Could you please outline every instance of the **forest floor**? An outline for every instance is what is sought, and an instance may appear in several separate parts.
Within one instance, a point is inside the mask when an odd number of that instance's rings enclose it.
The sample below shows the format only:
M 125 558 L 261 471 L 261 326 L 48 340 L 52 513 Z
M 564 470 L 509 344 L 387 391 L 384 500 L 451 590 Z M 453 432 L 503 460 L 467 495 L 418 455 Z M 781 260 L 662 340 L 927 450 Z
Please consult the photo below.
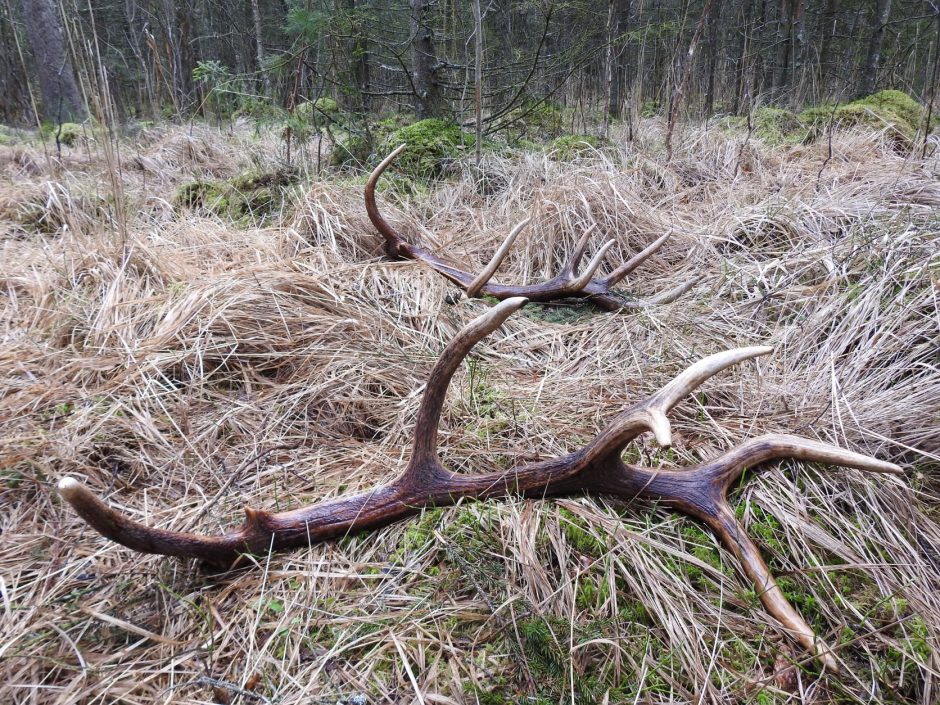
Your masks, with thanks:
M 454 287 L 420 263 L 387 261 L 363 208 L 361 173 L 317 173 L 314 147 L 287 173 L 280 136 L 251 128 L 152 127 L 114 143 L 91 137 L 61 151 L 32 142 L 0 148 L 0 703 L 593 703 L 852 702 L 935 703 L 940 699 L 940 322 L 940 159 L 900 153 L 884 134 L 849 130 L 808 145 L 768 146 L 741 133 L 687 126 L 667 161 L 660 121 L 646 120 L 633 143 L 615 133 L 614 149 L 563 162 L 536 151 L 486 155 L 481 173 L 468 157 L 430 187 L 395 180 L 380 196 L 390 221 L 450 258 L 478 269 L 516 221 L 534 219 L 495 278 L 502 283 L 534 281 L 554 274 L 585 229 L 595 227 L 591 250 L 612 237 L 607 263 L 619 263 L 666 231 L 673 236 L 624 286 L 628 294 L 644 298 L 697 276 L 695 287 L 675 303 L 610 314 L 582 305 L 528 306 L 480 344 L 454 379 L 442 419 L 439 444 L 447 467 L 469 473 L 576 450 L 621 409 L 653 392 L 691 362 L 721 349 L 767 343 L 775 353 L 722 372 L 674 410 L 675 447 L 664 451 L 647 433 L 626 451 L 629 461 L 655 467 L 698 463 L 763 432 L 787 432 L 820 439 L 903 465 L 903 478 L 789 461 L 766 464 L 733 491 L 733 503 L 792 601 L 839 656 L 842 675 L 823 674 L 767 614 L 733 559 L 702 526 L 661 506 L 595 497 L 474 503 L 429 511 L 376 532 L 257 559 L 252 568 L 212 575 L 193 562 L 137 554 L 92 532 L 55 493 L 57 479 L 73 474 L 132 516 L 155 526 L 214 533 L 240 523 L 243 505 L 281 510 L 373 486 L 396 476 L 407 459 L 423 383 L 446 341 L 490 304 L 454 297 Z

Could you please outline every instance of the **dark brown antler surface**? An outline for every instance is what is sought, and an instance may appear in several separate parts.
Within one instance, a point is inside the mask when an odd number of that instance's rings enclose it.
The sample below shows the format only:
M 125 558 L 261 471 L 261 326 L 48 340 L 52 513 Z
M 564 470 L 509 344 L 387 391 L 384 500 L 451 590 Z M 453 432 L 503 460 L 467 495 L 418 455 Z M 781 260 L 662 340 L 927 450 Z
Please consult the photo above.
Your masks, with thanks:
M 589 242 L 591 230 L 587 230 L 580 239 L 560 272 L 550 280 L 532 285 L 502 285 L 489 283 L 517 237 L 530 220 L 525 219 L 514 227 L 485 268 L 477 275 L 455 267 L 422 247 L 408 243 L 385 219 L 379 211 L 375 195 L 376 186 L 380 177 L 407 145 L 400 145 L 374 169 L 365 187 L 365 203 L 369 218 L 385 240 L 386 253 L 392 258 L 405 258 L 421 261 L 466 291 L 468 298 L 484 295 L 503 300 L 515 297 L 523 297 L 536 302 L 547 302 L 570 298 L 584 298 L 609 311 L 669 303 L 676 300 L 695 284 L 695 279 L 684 283 L 673 289 L 640 301 L 629 301 L 613 292 L 613 288 L 661 247 L 671 235 L 667 232 L 630 259 L 617 267 L 605 277 L 594 279 L 605 254 L 614 244 L 613 240 L 607 241 L 596 253 L 581 273 L 577 273 Z
M 449 505 L 461 499 L 485 500 L 515 495 L 535 498 L 585 492 L 611 494 L 630 500 L 637 498 L 657 499 L 707 524 L 738 559 L 743 572 L 753 582 L 764 606 L 799 644 L 816 653 L 827 669 L 837 670 L 837 660 L 787 600 L 727 501 L 727 491 L 745 469 L 772 459 L 791 458 L 835 464 L 873 472 L 900 473 L 900 467 L 819 442 L 788 435 L 769 435 L 748 441 L 711 462 L 684 469 L 649 469 L 623 463 L 621 455 L 626 445 L 649 430 L 663 447 L 671 445 L 671 429 L 666 414 L 681 400 L 710 377 L 729 366 L 771 352 L 770 347 L 749 347 L 718 353 L 698 361 L 655 394 L 621 413 L 585 447 L 565 456 L 478 475 L 457 474 L 442 467 L 437 451 L 437 431 L 449 381 L 473 346 L 527 302 L 525 298 L 512 298 L 500 303 L 462 329 L 444 351 L 430 374 L 416 420 L 412 457 L 401 475 L 389 484 L 355 495 L 337 498 L 287 512 L 273 513 L 246 508 L 246 521 L 235 531 L 214 537 L 149 528 L 110 508 L 74 478 L 63 477 L 58 490 L 80 516 L 105 537 L 140 552 L 198 558 L 223 568 L 232 565 L 242 553 L 264 553 L 309 544 L 384 525 L 420 511 L 423 507 Z

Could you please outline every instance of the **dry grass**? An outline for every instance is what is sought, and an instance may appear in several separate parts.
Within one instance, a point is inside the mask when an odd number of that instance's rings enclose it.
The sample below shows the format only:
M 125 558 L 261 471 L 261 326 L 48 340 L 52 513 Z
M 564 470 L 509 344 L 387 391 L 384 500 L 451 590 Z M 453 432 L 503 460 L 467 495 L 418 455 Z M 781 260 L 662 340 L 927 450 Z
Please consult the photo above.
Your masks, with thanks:
M 697 462 L 764 431 L 797 432 L 905 464 L 904 480 L 789 462 L 771 466 L 740 489 L 735 502 L 789 595 L 847 664 L 843 677 L 820 676 L 768 618 L 730 557 L 695 523 L 657 507 L 590 498 L 474 504 L 434 511 L 382 531 L 269 558 L 239 574 L 214 576 L 178 560 L 136 555 L 95 535 L 59 502 L 52 487 L 62 473 L 80 476 L 130 513 L 158 526 L 214 532 L 237 522 L 241 504 L 283 509 L 387 480 L 403 465 L 423 381 L 446 340 L 485 303 L 445 303 L 452 287 L 418 264 L 385 262 L 362 210 L 360 183 L 347 177 L 308 181 L 291 206 L 261 229 L 174 206 L 174 190 L 184 179 L 227 176 L 277 164 L 277 138 L 241 129 L 225 136 L 206 128 L 154 130 L 123 146 L 118 200 L 93 142 L 49 159 L 36 147 L 0 148 L 0 195 L 0 503 L 0 702 L 121 703 L 872 702 L 936 703 L 940 695 L 940 532 L 932 499 L 940 473 L 939 163 L 901 156 L 870 134 L 838 134 L 827 162 L 826 144 L 772 149 L 712 130 L 687 130 L 671 164 L 663 159 L 661 126 L 649 121 L 642 141 L 613 154 L 563 165 L 536 153 L 487 158 L 484 180 L 474 168 L 416 198 L 384 194 L 392 219 L 471 265 L 485 261 L 510 225 L 530 213 L 535 219 L 496 279 L 517 282 L 552 273 L 586 226 L 597 225 L 596 243 L 615 237 L 612 263 L 669 229 L 676 236 L 628 282 L 629 292 L 646 296 L 700 273 L 701 283 L 679 302 L 623 316 L 567 308 L 525 310 L 484 343 L 454 383 L 440 442 L 449 467 L 470 472 L 576 449 L 625 404 L 652 391 L 697 357 L 736 345 L 772 343 L 776 355 L 724 373 L 675 411 L 676 449 L 664 452 L 647 439 L 627 452 L 632 460 L 654 465 Z

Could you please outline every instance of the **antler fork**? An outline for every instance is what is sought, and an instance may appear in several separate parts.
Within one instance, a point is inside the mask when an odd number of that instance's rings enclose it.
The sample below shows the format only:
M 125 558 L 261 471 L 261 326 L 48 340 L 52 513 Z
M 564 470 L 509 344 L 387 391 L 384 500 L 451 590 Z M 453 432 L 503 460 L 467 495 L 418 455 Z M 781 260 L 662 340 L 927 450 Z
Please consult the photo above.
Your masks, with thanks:
M 661 501 L 707 524 L 739 561 L 742 571 L 753 583 L 764 606 L 796 641 L 816 654 L 827 669 L 836 671 L 838 661 L 781 592 L 757 548 L 735 517 L 727 498 L 728 489 L 747 468 L 772 459 L 789 458 L 829 463 L 874 472 L 900 474 L 898 466 L 812 440 L 786 435 L 766 435 L 746 442 L 709 463 L 682 469 L 650 469 L 624 463 L 620 457 L 627 444 L 649 430 L 663 447 L 671 445 L 671 429 L 666 413 L 707 379 L 731 365 L 772 352 L 768 346 L 747 347 L 714 354 L 695 363 L 656 393 L 622 412 L 586 446 L 564 456 L 477 475 L 457 474 L 443 467 L 437 451 L 437 432 L 449 381 L 475 344 L 499 327 L 515 311 L 527 302 L 523 297 L 505 300 L 465 326 L 445 349 L 430 374 L 416 420 L 411 458 L 401 476 L 384 486 L 281 513 L 245 508 L 246 519 L 238 529 L 217 537 L 151 528 L 113 510 L 76 479 L 63 477 L 58 490 L 81 517 L 103 536 L 139 552 L 200 559 L 221 567 L 231 566 L 242 553 L 260 553 L 305 545 L 388 524 L 431 506 L 451 505 L 463 498 L 481 500 L 517 495 L 533 498 L 587 492 Z
M 613 288 L 661 247 L 672 234 L 665 233 L 626 262 L 622 263 L 605 277 L 593 279 L 609 249 L 616 243 L 611 239 L 601 246 L 581 273 L 577 273 L 589 243 L 592 229 L 585 231 L 559 273 L 548 281 L 530 285 L 502 285 L 489 283 L 520 233 L 529 222 L 526 218 L 514 227 L 484 269 L 477 275 L 455 267 L 421 246 L 408 243 L 379 212 L 375 194 L 376 185 L 383 173 L 408 145 L 402 144 L 386 157 L 373 171 L 365 187 L 364 196 L 368 217 L 385 240 L 386 253 L 391 257 L 411 259 L 423 262 L 439 273 L 465 290 L 469 298 L 485 295 L 501 300 L 516 297 L 524 297 L 535 302 L 546 302 L 569 298 L 584 298 L 609 311 L 669 303 L 677 299 L 692 288 L 697 280 L 693 279 L 667 291 L 640 301 L 630 301 L 616 294 Z

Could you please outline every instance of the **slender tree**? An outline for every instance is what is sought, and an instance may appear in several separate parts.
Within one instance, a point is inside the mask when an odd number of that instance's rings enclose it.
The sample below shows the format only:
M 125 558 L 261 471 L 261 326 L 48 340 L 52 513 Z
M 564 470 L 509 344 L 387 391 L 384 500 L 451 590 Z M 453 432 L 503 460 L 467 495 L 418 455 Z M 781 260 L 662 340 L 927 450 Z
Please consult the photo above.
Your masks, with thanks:
M 441 115 L 443 110 L 440 87 L 437 78 L 437 59 L 434 51 L 433 34 L 430 23 L 431 0 L 410 0 L 410 23 L 412 34 L 413 87 L 415 94 L 415 112 L 418 118 L 422 119 Z
M 891 0 L 878 0 L 876 10 L 872 16 L 870 36 L 864 66 L 860 74 L 857 91 L 858 95 L 866 95 L 873 92 L 876 81 L 876 73 L 880 64 L 884 38 L 891 11 L 892 4 Z
M 81 121 L 87 114 L 75 77 L 57 7 L 53 0 L 21 0 L 29 43 L 35 60 L 35 68 L 42 98 L 42 118 L 58 123 Z

